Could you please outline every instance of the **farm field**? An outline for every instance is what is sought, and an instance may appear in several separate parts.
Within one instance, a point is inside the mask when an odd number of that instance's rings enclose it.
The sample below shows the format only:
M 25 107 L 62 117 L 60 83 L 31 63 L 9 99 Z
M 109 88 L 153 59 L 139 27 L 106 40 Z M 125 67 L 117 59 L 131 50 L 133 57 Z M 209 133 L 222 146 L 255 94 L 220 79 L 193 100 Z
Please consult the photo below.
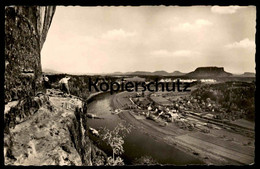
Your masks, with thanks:
M 235 124 L 246 128 L 253 129 L 254 129 L 255 126 L 253 125 L 255 124 L 244 119 L 239 119 L 235 121 L 230 122 L 233 124 Z
M 201 140 L 205 140 L 205 141 L 218 146 L 231 150 L 235 151 L 239 153 L 251 156 L 254 156 L 254 149 L 251 147 L 245 146 L 241 146 L 241 145 L 237 143 L 232 141 L 233 140 L 225 140 L 221 138 L 212 136 L 213 135 L 205 134 L 200 132 L 196 132 L 196 133 L 187 134 L 190 136 Z
M 187 144 L 192 147 L 194 146 L 200 150 L 204 151 L 213 155 L 221 156 L 222 157 L 226 159 L 233 160 L 235 163 L 240 164 L 252 164 L 254 161 L 254 157 L 245 153 L 247 151 L 239 152 L 238 153 L 238 149 L 235 148 L 235 144 L 228 147 L 223 144 L 223 141 L 219 141 L 216 139 L 209 139 L 211 138 L 207 136 L 207 138 L 206 139 L 201 136 L 197 135 L 191 135 L 187 134 L 189 135 L 184 135 L 176 137 L 180 144 L 184 144 L 182 142 L 186 143 Z

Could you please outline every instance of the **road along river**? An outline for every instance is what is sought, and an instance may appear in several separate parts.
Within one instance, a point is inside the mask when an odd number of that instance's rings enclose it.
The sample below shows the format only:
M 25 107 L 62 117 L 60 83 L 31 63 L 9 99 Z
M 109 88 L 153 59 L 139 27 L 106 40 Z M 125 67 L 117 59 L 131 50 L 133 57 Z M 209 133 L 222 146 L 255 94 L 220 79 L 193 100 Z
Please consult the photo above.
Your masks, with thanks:
M 203 164 L 203 162 L 192 155 L 188 154 L 181 150 L 176 148 L 174 145 L 170 145 L 166 143 L 157 137 L 153 137 L 148 133 L 154 131 L 148 131 L 147 127 L 142 128 L 138 127 L 133 129 L 130 134 L 125 137 L 125 141 L 123 146 L 125 151 L 122 157 L 126 164 L 134 164 L 135 160 L 141 158 L 139 157 L 147 156 L 151 157 L 160 164 L 186 165 L 189 164 Z M 115 128 L 118 123 L 123 122 L 129 123 L 133 125 L 137 125 L 139 123 L 135 123 L 136 119 L 132 118 L 128 112 L 122 112 L 124 113 L 119 115 L 113 114 L 113 108 L 111 105 L 111 101 L 116 94 L 112 95 L 108 93 L 104 93 L 94 97 L 88 105 L 88 113 L 94 114 L 104 119 L 88 119 L 88 124 L 89 126 L 98 130 L 101 127 L 105 127 L 111 130 Z M 105 149 L 106 152 L 106 146 Z

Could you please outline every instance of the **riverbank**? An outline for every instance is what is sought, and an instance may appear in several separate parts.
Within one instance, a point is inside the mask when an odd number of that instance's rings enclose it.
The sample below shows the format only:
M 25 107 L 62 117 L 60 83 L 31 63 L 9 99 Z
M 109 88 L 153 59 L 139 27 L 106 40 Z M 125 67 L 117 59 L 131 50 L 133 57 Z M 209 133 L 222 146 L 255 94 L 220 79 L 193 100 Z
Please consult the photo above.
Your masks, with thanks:
M 219 130 L 215 130 L 211 129 L 211 133 L 206 134 L 199 131 L 191 131 L 182 129 L 173 123 L 168 123 L 164 126 L 162 121 L 157 121 L 157 122 L 143 118 L 139 115 L 130 110 L 124 111 L 118 114 L 119 117 L 125 120 L 137 128 L 144 133 L 147 134 L 160 142 L 164 142 L 186 153 L 195 157 L 202 161 L 206 164 L 223 165 L 230 165 L 249 164 L 253 163 L 254 159 L 254 147 L 250 147 L 243 146 L 241 140 L 245 141 L 249 138 L 233 133 L 228 132 L 223 129 Z M 126 104 L 130 104 L 127 96 L 129 93 L 123 92 L 115 95 L 111 100 L 111 104 L 114 109 L 124 109 Z
M 143 133 L 138 127 L 134 127 L 124 140 L 124 145 L 123 143 L 124 151 L 121 157 L 123 158 L 126 165 L 145 164 L 138 159 L 144 159 L 148 158 L 155 162 L 159 164 L 165 165 L 169 164 L 170 165 L 183 165 L 202 164 L 204 163 L 192 156 L 183 152 L 176 148 L 165 143 L 160 140 L 157 140 L 147 134 Z M 111 95 L 109 93 L 105 94 L 102 94 L 96 97 L 92 102 L 88 104 L 88 113 L 91 113 L 103 118 L 104 119 L 96 119 L 88 118 L 88 124 L 89 126 L 98 130 L 103 127 L 107 128 L 112 131 L 119 123 L 128 125 L 126 124 L 130 122 L 119 117 L 123 112 L 127 112 L 129 110 L 122 110 L 116 109 L 111 106 L 111 102 L 115 95 Z M 108 147 L 103 147 L 102 150 L 110 149 Z M 113 113 L 117 110 L 119 110 L 118 114 Z

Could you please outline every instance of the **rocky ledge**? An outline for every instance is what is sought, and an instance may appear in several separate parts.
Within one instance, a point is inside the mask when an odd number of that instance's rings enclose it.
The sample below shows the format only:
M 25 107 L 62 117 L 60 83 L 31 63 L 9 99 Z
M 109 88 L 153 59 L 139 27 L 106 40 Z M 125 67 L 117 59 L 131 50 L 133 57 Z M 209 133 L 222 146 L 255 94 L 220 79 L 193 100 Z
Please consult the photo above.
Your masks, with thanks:
M 9 131 L 4 133 L 4 145 L 5 165 L 80 165 L 102 165 L 106 158 L 106 154 L 93 145 L 88 136 L 86 118 L 85 116 L 83 102 L 78 98 L 74 96 L 63 96 L 62 93 L 57 90 L 49 90 L 44 97 L 48 97 L 48 101 L 42 104 L 40 108 L 33 114 L 29 116 L 24 120 L 9 128 Z

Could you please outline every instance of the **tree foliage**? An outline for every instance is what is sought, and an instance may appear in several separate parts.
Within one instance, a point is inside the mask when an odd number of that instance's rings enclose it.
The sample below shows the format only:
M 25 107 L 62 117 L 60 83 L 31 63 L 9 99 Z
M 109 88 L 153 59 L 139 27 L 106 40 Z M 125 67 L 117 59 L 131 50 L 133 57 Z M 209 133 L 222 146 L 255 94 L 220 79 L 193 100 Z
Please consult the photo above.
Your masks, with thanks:
M 123 159 L 119 156 L 124 153 L 124 149 L 123 147 L 124 141 L 124 137 L 131 132 L 132 126 L 130 125 L 124 125 L 121 123 L 120 123 L 112 130 L 110 130 L 105 127 L 100 130 L 100 135 L 102 140 L 106 142 L 112 149 L 113 154 L 111 158 L 110 156 L 107 161 L 107 165 L 122 165 L 124 164 Z

